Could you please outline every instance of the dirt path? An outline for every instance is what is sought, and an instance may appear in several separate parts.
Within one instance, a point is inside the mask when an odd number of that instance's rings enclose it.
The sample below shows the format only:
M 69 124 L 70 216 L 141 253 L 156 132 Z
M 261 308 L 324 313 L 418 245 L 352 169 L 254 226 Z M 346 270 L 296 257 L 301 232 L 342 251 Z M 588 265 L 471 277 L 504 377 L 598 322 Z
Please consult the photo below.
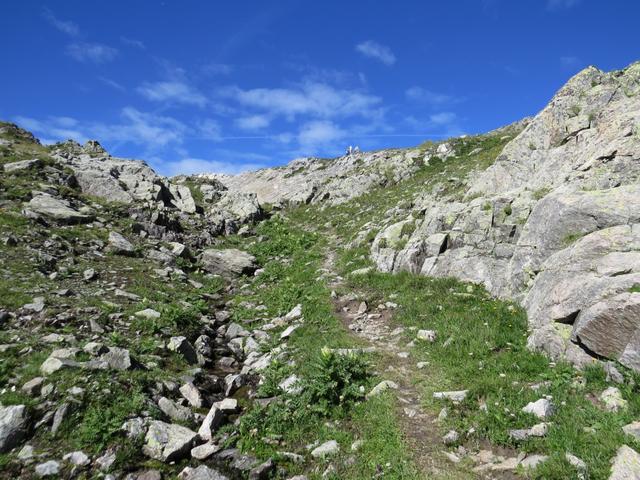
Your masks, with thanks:
M 437 416 L 423 409 L 420 390 L 415 381 L 425 374 L 418 366 L 409 353 L 411 347 L 406 345 L 405 328 L 393 324 L 393 314 L 396 307 L 393 302 L 377 305 L 367 305 L 362 301 L 360 292 L 352 291 L 344 296 L 332 295 L 335 313 L 350 332 L 370 345 L 382 357 L 378 367 L 383 378 L 396 383 L 397 408 L 396 415 L 415 463 L 428 479 L 440 478 L 463 479 L 476 477 L 460 470 L 444 456 L 442 434 L 437 424 Z M 336 272 L 335 264 L 336 258 L 336 248 L 328 248 L 324 268 L 329 280 L 329 286 L 335 292 L 344 291 L 344 281 Z M 338 238 L 332 237 L 329 242 L 335 246 Z
M 337 273 L 336 262 L 339 239 L 334 235 L 330 236 L 323 269 L 331 288 L 335 314 L 340 318 L 345 328 L 358 338 L 365 341 L 381 358 L 377 366 L 381 377 L 396 383 L 396 417 L 404 434 L 404 440 L 411 451 L 414 462 L 423 473 L 425 479 L 448 479 L 452 480 L 473 479 L 513 480 L 519 478 L 511 469 L 499 470 L 488 469 L 472 471 L 469 465 L 459 464 L 446 457 L 445 452 L 453 450 L 443 444 L 444 431 L 438 423 L 437 414 L 424 409 L 422 405 L 423 390 L 420 386 L 420 380 L 426 379 L 429 374 L 428 365 L 420 365 L 412 356 L 410 352 L 412 346 L 407 344 L 406 328 L 394 322 L 394 313 L 396 306 L 392 299 L 384 304 L 376 305 L 368 305 L 363 302 L 364 295 L 360 292 L 351 290 L 341 295 L 335 292 L 345 292 L 345 283 Z M 516 451 L 485 444 L 481 449 L 485 452 L 494 452 L 507 458 L 517 455 Z

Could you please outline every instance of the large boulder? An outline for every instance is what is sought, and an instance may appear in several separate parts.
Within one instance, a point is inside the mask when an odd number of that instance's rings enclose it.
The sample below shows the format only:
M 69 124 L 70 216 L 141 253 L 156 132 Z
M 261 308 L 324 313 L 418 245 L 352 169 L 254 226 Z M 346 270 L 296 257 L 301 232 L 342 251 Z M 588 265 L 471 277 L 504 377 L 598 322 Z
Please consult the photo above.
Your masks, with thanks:
M 188 455 L 194 443 L 198 437 L 198 434 L 185 427 L 174 424 L 170 424 L 160 421 L 151 421 L 145 439 L 145 444 L 142 451 L 148 456 L 152 458 L 166 463 L 178 460 Z
M 25 405 L 14 405 L 4 407 L 0 406 L 0 452 L 5 452 L 10 450 L 19 444 L 26 437 L 28 426 L 28 417 Z
M 218 274 L 227 277 L 232 277 L 244 274 L 252 274 L 258 267 L 255 257 L 246 252 L 236 249 L 207 249 L 201 255 L 200 260 L 204 269 L 211 273 Z
M 91 222 L 94 218 L 93 214 L 86 213 L 82 213 L 71 206 L 69 201 L 44 193 L 39 192 L 25 205 L 24 214 L 33 218 L 42 218 L 68 224 L 79 224 Z

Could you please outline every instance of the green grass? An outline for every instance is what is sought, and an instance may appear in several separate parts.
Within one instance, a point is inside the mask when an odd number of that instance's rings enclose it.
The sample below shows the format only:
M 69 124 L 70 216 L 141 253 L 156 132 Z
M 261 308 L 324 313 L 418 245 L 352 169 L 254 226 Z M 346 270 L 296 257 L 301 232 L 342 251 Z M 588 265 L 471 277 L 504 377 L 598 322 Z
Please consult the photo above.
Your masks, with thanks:
M 277 384 L 293 372 L 300 377 L 305 387 L 303 395 L 285 395 L 285 401 L 262 408 L 256 405 L 244 416 L 237 431 L 231 428 L 236 442 L 244 450 L 264 459 L 282 450 L 304 452 L 304 446 L 314 440 L 323 441 L 334 439 L 341 445 L 340 458 L 332 463 L 338 466 L 337 475 L 329 478 L 352 479 L 372 478 L 380 467 L 390 463 L 392 467 L 385 467 L 385 478 L 396 479 L 419 478 L 411 461 L 394 415 L 388 415 L 393 400 L 387 397 L 364 402 L 358 385 L 369 388 L 377 381 L 371 374 L 374 358 L 338 358 L 323 352 L 324 348 L 351 348 L 359 344 L 349 335 L 334 314 L 326 281 L 319 273 L 325 255 L 326 237 L 307 231 L 306 227 L 286 219 L 273 218 L 256 228 L 263 241 L 248 246 L 266 270 L 254 281 L 250 292 L 235 298 L 234 319 L 239 322 L 255 318 L 255 310 L 238 305 L 244 302 L 265 305 L 267 318 L 285 314 L 300 302 L 305 323 L 287 341 L 296 365 L 273 363 L 266 373 L 267 380 L 259 392 L 265 396 L 280 394 Z M 366 441 L 353 466 L 343 466 L 342 460 L 351 455 L 350 445 L 357 437 Z M 289 463 L 290 473 L 303 473 L 304 467 Z M 315 471 L 305 472 L 313 479 L 320 478 L 321 474 Z M 278 445 L 263 440 L 268 438 L 280 440 Z M 367 369 L 363 360 L 370 364 Z
M 636 443 L 623 435 L 621 427 L 640 416 L 640 398 L 637 380 L 619 387 L 629 403 L 628 411 L 608 413 L 592 402 L 607 386 L 602 368 L 592 367 L 581 374 L 566 363 L 552 364 L 547 357 L 526 349 L 527 326 L 525 313 L 513 304 L 492 299 L 480 286 L 473 286 L 470 294 L 466 285 L 452 279 L 433 279 L 405 273 L 395 275 L 371 273 L 349 279 L 352 289 L 366 292 L 369 301 L 373 303 L 383 301 L 394 294 L 399 307 L 395 319 L 399 325 L 436 330 L 439 339 L 433 344 L 418 344 L 412 352 L 416 361 L 428 361 L 430 365 L 427 373 L 415 379 L 424 391 L 425 407 L 435 412 L 446 404 L 432 399 L 433 391 L 469 389 L 469 397 L 459 406 L 450 405 L 446 426 L 463 433 L 474 427 L 475 432 L 467 442 L 472 445 L 480 445 L 487 440 L 498 446 L 514 448 L 520 451 L 550 455 L 550 460 L 534 474 L 532 478 L 549 479 L 575 478 L 576 472 L 564 459 L 565 452 L 570 452 L 586 461 L 592 479 L 608 478 L 611 458 L 622 443 L 637 447 Z M 538 400 L 543 395 L 551 395 L 558 408 L 547 437 L 516 443 L 508 437 L 508 430 L 518 428 L 527 428 L 540 421 L 520 411 L 528 402 Z M 342 265 L 352 264 L 358 253 L 350 252 L 344 255 Z M 535 392 L 530 385 L 549 381 L 547 386 Z M 488 405 L 485 413 L 479 408 L 480 402 Z M 586 426 L 595 429 L 595 433 L 585 433 Z M 628 378 L 638 376 L 626 371 Z

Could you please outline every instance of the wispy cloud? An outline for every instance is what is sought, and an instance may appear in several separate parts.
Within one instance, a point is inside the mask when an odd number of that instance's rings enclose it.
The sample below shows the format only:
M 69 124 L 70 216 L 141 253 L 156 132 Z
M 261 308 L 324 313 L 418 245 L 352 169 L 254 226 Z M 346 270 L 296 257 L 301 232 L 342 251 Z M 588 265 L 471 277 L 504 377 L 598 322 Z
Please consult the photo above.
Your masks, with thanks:
M 43 136 L 41 140 L 45 143 L 54 143 L 57 141 L 68 139 L 73 139 L 80 142 L 84 142 L 89 138 L 78 129 L 75 128 L 78 124 L 77 120 L 69 117 L 57 117 L 49 116 L 46 120 L 42 121 L 30 117 L 18 116 L 14 118 L 15 122 L 23 128 Z
M 115 144 L 128 143 L 144 146 L 151 150 L 161 148 L 173 143 L 178 144 L 182 143 L 188 130 L 183 123 L 173 118 L 140 111 L 129 106 L 122 109 L 121 114 L 121 121 L 114 123 L 92 122 L 82 122 L 70 117 L 47 117 L 44 121 L 28 117 L 15 117 L 16 123 L 31 131 L 46 138 L 50 142 L 60 141 L 71 139 L 81 142 L 91 138 L 106 142 L 111 142 Z
M 345 116 L 366 116 L 376 114 L 373 110 L 382 102 L 379 97 L 356 91 L 336 88 L 328 84 L 312 82 L 306 82 L 296 88 L 260 88 L 244 90 L 234 86 L 223 90 L 222 95 L 233 99 L 243 106 L 260 110 L 274 116 L 283 116 L 292 121 L 297 116 L 304 115 L 326 118 Z
M 44 8 L 42 14 L 45 19 L 54 27 L 60 31 L 72 37 L 76 37 L 81 33 L 77 24 L 71 21 L 67 21 L 61 20 L 55 16 L 53 12 L 49 8 Z
M 452 112 L 441 112 L 434 114 L 430 115 L 429 119 L 432 124 L 440 126 L 441 125 L 448 125 L 452 123 L 457 120 L 457 115 Z
M 146 50 L 146 46 L 142 41 L 123 36 L 121 36 L 120 39 L 123 44 L 142 50 Z
M 218 63 L 210 63 L 201 68 L 203 72 L 208 75 L 227 75 L 231 74 L 233 70 L 232 66 L 228 64 Z
M 125 91 L 125 87 L 119 83 L 114 80 L 101 76 L 97 77 L 101 82 L 110 87 L 116 90 L 121 91 Z
M 578 5 L 582 0 L 547 0 L 547 9 L 553 11 L 568 9 Z
M 309 154 L 313 154 L 321 147 L 329 145 L 333 145 L 347 136 L 347 132 L 331 121 L 311 121 L 302 126 L 298 134 L 297 139 L 301 149 Z
M 195 105 L 201 107 L 205 106 L 207 102 L 207 98 L 195 88 L 185 82 L 179 81 L 161 81 L 163 82 L 145 83 L 136 89 L 137 91 L 146 98 L 153 101 L 191 105 Z
M 78 42 L 79 43 L 73 43 L 67 46 L 66 53 L 77 61 L 84 62 L 90 62 L 98 64 L 104 63 L 114 60 L 118 53 L 118 50 L 112 47 L 103 44 Z
M 216 121 L 212 119 L 205 119 L 207 120 L 202 120 L 197 123 L 197 129 L 199 134 L 203 139 L 216 141 L 220 141 L 222 137 L 222 130 L 220 124 Z
M 267 116 L 263 115 L 252 115 L 250 116 L 241 117 L 235 120 L 236 126 L 242 130 L 253 131 L 264 129 L 270 125 L 270 120 Z
M 371 40 L 360 43 L 355 47 L 356 51 L 369 58 L 377 60 L 388 66 L 392 65 L 396 62 L 396 58 L 390 48 Z
M 405 96 L 412 101 L 417 101 L 433 105 L 439 105 L 457 103 L 463 100 L 462 98 L 452 95 L 436 92 L 417 86 L 412 86 L 405 91 Z

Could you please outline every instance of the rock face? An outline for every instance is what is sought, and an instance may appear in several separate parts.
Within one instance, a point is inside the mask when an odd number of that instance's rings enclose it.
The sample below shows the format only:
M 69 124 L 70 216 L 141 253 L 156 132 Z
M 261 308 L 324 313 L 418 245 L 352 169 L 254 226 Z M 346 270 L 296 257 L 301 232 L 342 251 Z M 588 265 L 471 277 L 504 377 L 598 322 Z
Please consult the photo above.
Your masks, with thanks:
M 229 191 L 256 195 L 259 204 L 269 204 L 280 207 L 290 205 L 325 202 L 331 204 L 339 204 L 368 192 L 371 188 L 406 179 L 418 170 L 424 159 L 424 153 L 417 150 L 387 150 L 369 153 L 358 153 L 347 155 L 331 161 L 315 158 L 303 158 L 294 160 L 284 167 L 264 169 L 232 176 L 228 175 L 199 175 L 200 178 L 221 182 Z
M 640 281 L 640 112 L 636 95 L 640 92 L 640 62 L 621 71 L 606 73 L 591 67 L 574 76 L 516 138 L 507 144 L 492 166 L 474 179 L 463 197 L 442 197 L 433 192 L 418 199 L 415 209 L 423 219 L 411 217 L 382 229 L 372 244 L 371 255 L 380 270 L 394 272 L 405 270 L 432 276 L 452 276 L 467 281 L 481 283 L 496 296 L 519 300 L 527 311 L 532 331 L 528 346 L 548 352 L 553 358 L 565 357 L 579 365 L 587 364 L 597 357 L 615 359 L 632 368 L 640 369 L 640 296 L 632 291 Z M 403 237 L 403 226 L 408 223 L 413 225 L 412 233 Z
M 208 272 L 218 274 L 224 276 L 238 276 L 244 274 L 251 274 L 257 269 L 256 258 L 245 252 L 235 249 L 227 249 L 223 250 L 213 249 L 208 249 L 203 252 L 200 259 L 204 267 Z

